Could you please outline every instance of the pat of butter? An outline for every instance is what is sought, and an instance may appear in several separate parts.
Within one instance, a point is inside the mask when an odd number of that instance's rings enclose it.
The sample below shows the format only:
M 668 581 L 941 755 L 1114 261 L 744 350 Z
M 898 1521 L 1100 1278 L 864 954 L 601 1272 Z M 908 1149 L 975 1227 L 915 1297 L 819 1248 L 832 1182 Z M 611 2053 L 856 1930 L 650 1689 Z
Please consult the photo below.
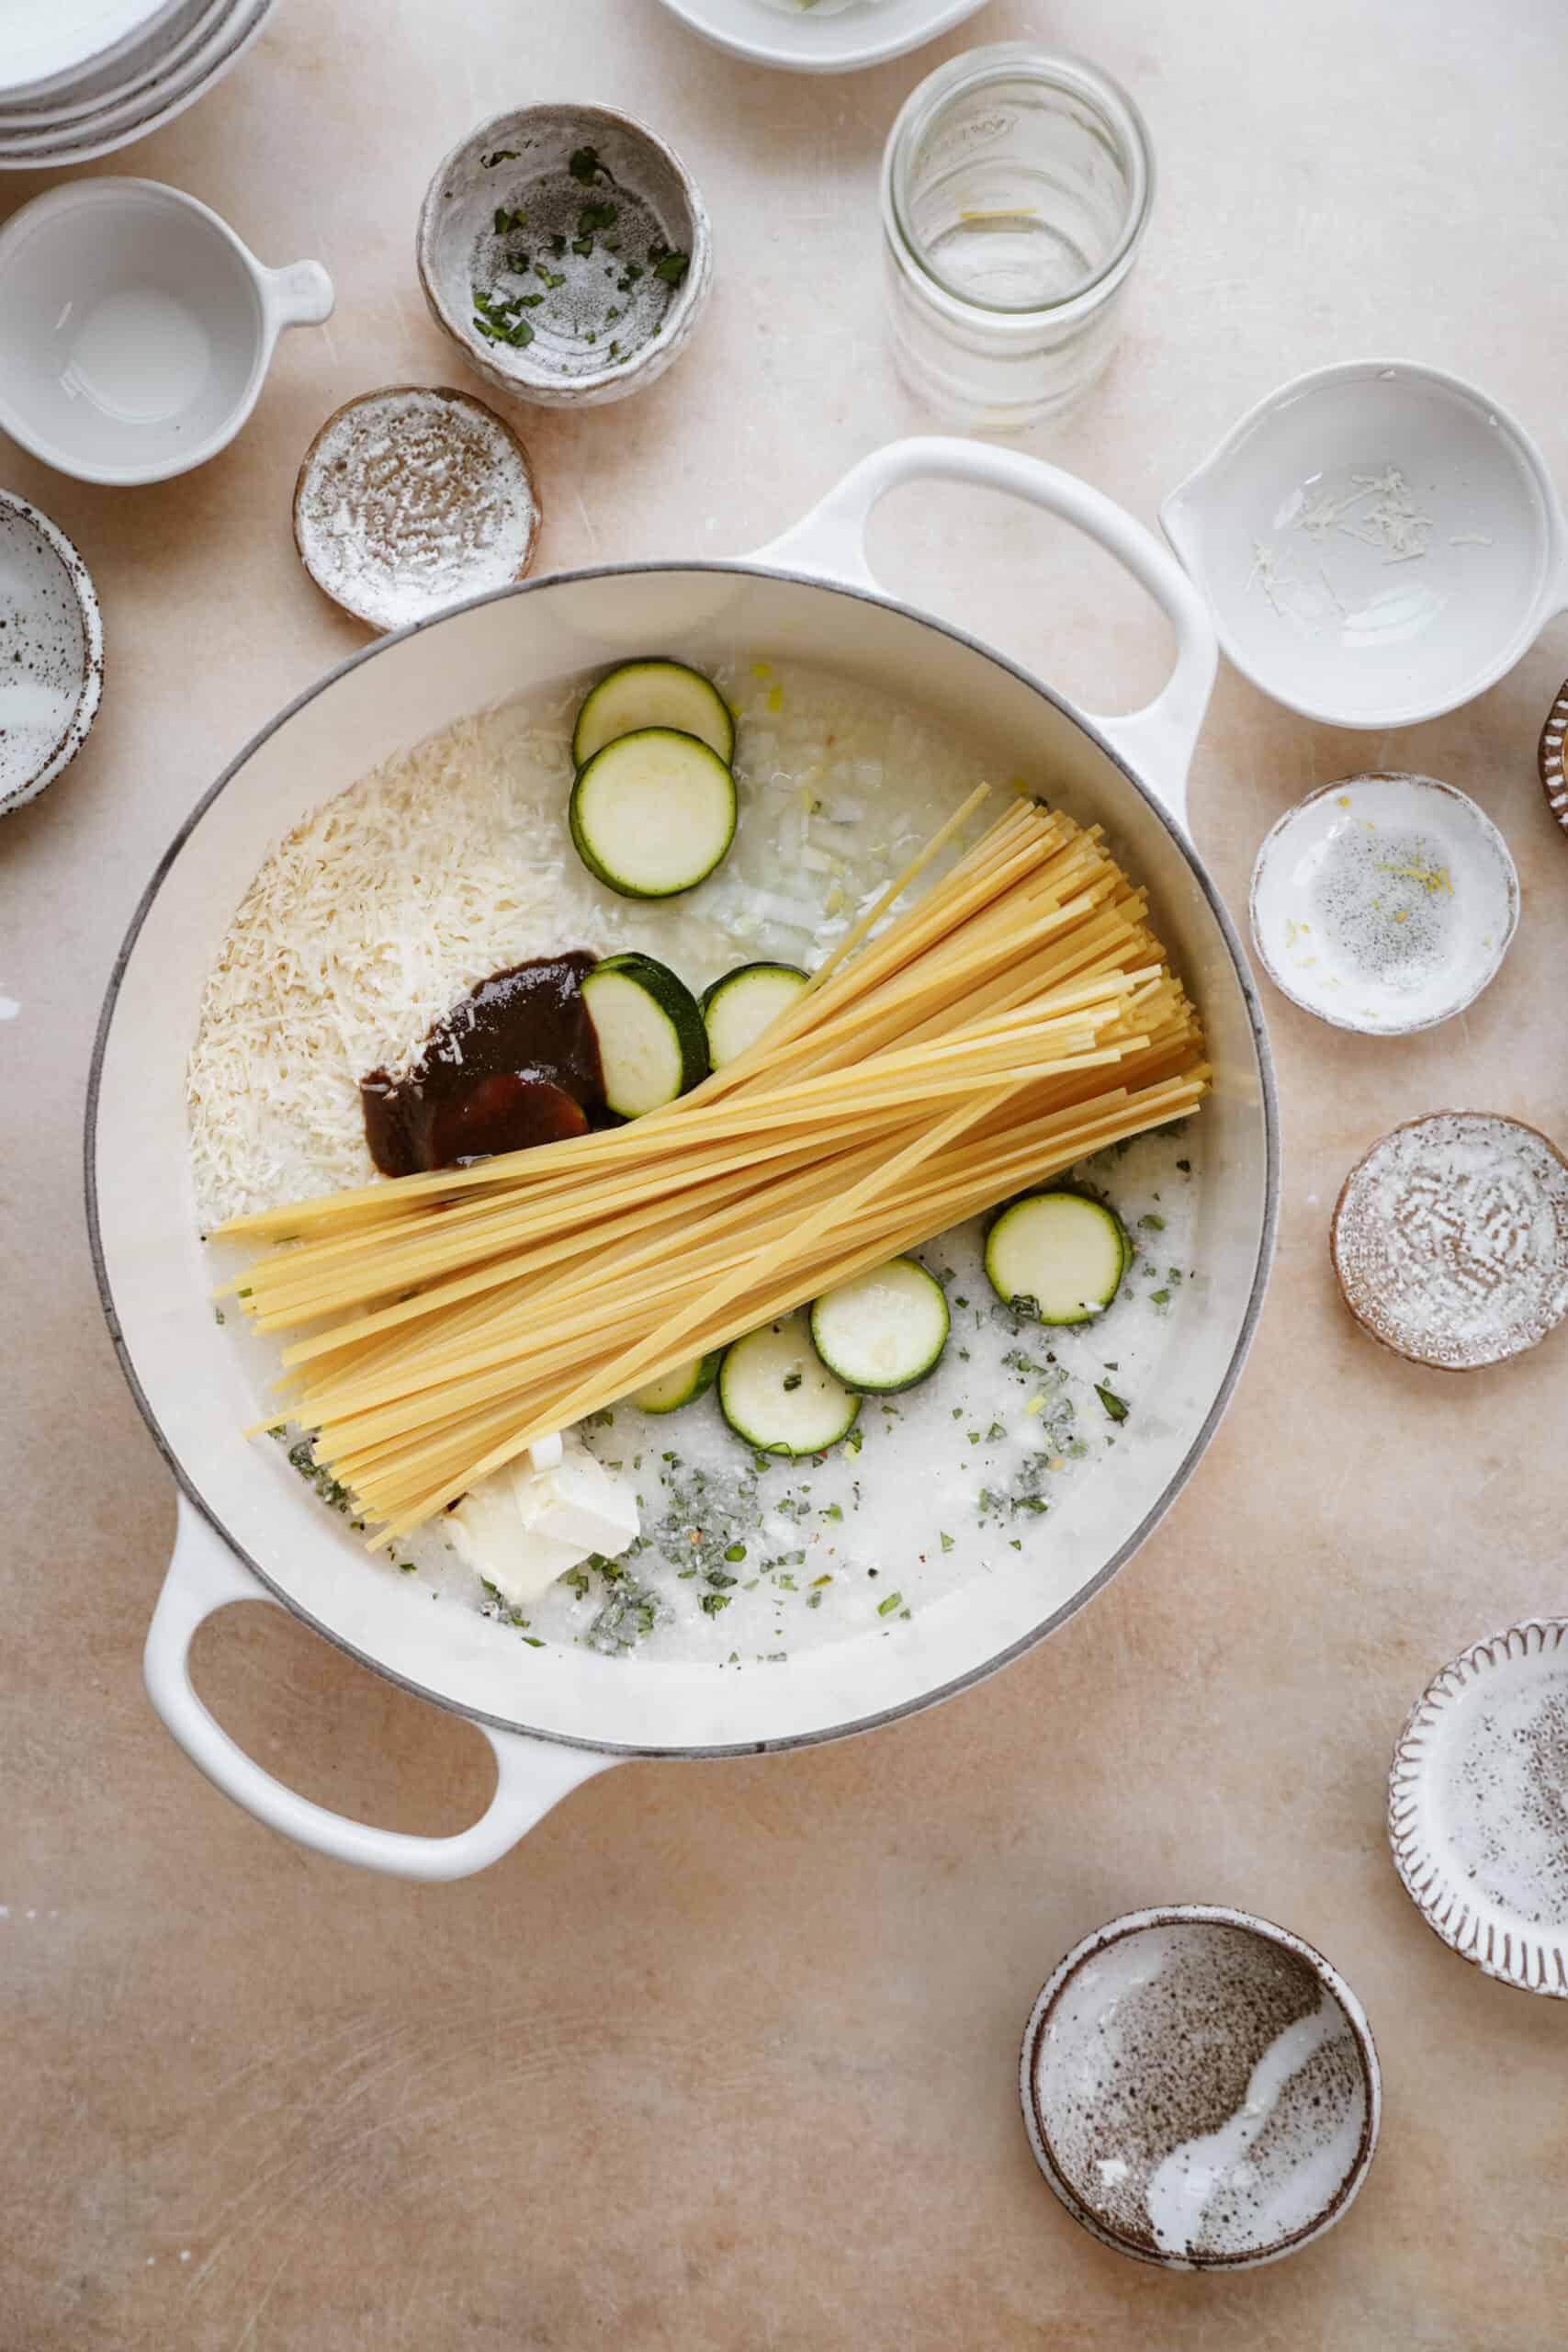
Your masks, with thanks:
M 569 1435 L 560 1442 L 562 1459 L 556 1468 L 536 1469 L 526 1461 L 481 1482 L 468 1493 L 447 1519 L 455 1544 L 466 1561 L 513 1607 L 536 1599 L 559 1577 L 594 1552 L 610 1558 L 626 1548 L 639 1532 L 636 1496 L 627 1479 L 610 1472 Z
M 625 1479 L 613 1473 L 578 1444 L 569 1442 L 559 1466 L 523 1474 L 515 1480 L 518 1504 L 525 1526 L 544 1538 L 578 1546 L 577 1557 L 594 1552 L 612 1557 L 628 1546 L 639 1532 L 636 1496 Z

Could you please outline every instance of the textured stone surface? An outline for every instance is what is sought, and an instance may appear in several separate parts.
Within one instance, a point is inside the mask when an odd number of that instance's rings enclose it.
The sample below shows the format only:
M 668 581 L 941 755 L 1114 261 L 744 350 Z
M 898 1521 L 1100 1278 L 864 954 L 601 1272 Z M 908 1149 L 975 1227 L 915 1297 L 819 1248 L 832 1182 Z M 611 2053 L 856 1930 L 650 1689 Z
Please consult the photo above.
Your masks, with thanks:
M 1240 1397 L 1199 1476 L 1136 1563 L 1058 1638 L 966 1698 L 863 1740 L 772 1760 L 616 1770 L 571 1797 L 510 1860 L 467 1886 L 417 1891 L 316 1861 L 274 1838 L 206 1787 L 152 1720 L 138 1658 L 174 1524 L 172 1487 L 118 1374 L 96 1304 L 77 1188 L 81 1099 L 97 1004 L 122 928 L 175 823 L 252 729 L 363 636 L 300 573 L 288 512 L 299 458 L 333 408 L 367 386 L 453 379 L 412 271 L 413 222 L 427 174 L 454 139 L 514 96 L 579 95 L 640 111 L 683 153 L 714 216 L 716 290 L 691 351 L 647 394 L 611 412 L 525 421 L 547 516 L 536 568 L 758 545 L 876 443 L 925 423 L 891 380 L 882 342 L 874 166 L 902 96 L 960 43 L 1035 31 L 1100 59 L 1138 94 L 1156 142 L 1161 187 L 1119 359 L 1091 404 L 1032 443 L 1145 516 L 1241 408 L 1293 370 L 1380 349 L 1473 372 L 1530 424 L 1568 478 L 1568 312 L 1561 300 L 1568 52 L 1552 0 L 1401 10 L 1343 0 L 1003 0 L 924 54 L 840 83 L 795 83 L 701 49 L 650 0 L 535 6 L 293 0 L 230 81 L 162 135 L 96 168 L 168 179 L 214 204 L 269 262 L 318 254 L 340 289 L 331 326 L 285 338 L 255 417 L 233 448 L 183 481 L 119 494 L 61 481 L 0 442 L 0 479 L 42 503 L 79 544 L 104 598 L 108 683 L 93 740 L 44 799 L 0 826 L 0 1349 L 6 1370 L 0 1924 L 0 2344 L 6 2352 L 428 2352 L 437 2346 L 800 2352 L 962 2344 L 994 2352 L 1555 2352 L 1563 2314 L 1562 2012 L 1470 1970 L 1423 1928 L 1390 1867 L 1382 1827 L 1390 1745 L 1431 1670 L 1480 1634 L 1562 1602 L 1561 1418 L 1568 1338 L 1461 1381 L 1396 1362 L 1355 1330 L 1329 1272 L 1325 1221 L 1344 1173 L 1397 1120 L 1455 1103 L 1567 1130 L 1559 1015 L 1568 858 L 1534 775 L 1537 734 L 1568 663 L 1562 623 L 1473 709 L 1389 739 L 1314 729 L 1224 676 L 1195 772 L 1196 831 L 1236 911 L 1262 832 L 1313 785 L 1390 764 L 1450 778 L 1502 825 L 1521 870 L 1525 918 L 1505 972 L 1463 1021 L 1396 1045 L 1332 1033 L 1270 994 L 1288 1156 L 1280 1267 Z M 1016 2106 L 1016 2041 L 1043 1977 L 1078 1936 L 1135 1904 L 1233 1901 L 1287 1922 L 1327 1951 L 1365 1999 L 1386 2067 L 1384 2138 L 1368 2188 L 1342 2229 L 1291 2264 L 1229 2280 L 1145 2274 L 1075 2230 L 1034 2173 Z M 374 1679 L 260 1608 L 208 1627 L 197 1679 L 235 1735 L 308 1792 L 392 1826 L 454 1828 L 479 1811 L 490 1770 L 479 1736 Z M 875 537 L 888 581 L 1038 664 L 1090 707 L 1135 704 L 1161 675 L 1163 631 L 1107 561 L 1038 518 L 944 488 L 889 504 Z M 0 211 L 44 183 L 6 176 Z

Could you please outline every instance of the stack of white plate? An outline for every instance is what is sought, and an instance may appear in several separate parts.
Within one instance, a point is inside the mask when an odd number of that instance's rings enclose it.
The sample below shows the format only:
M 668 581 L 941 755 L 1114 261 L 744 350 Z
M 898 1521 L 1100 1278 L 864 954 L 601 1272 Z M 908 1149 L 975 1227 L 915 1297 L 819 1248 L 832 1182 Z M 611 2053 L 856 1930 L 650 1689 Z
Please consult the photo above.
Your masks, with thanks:
M 0 169 L 39 169 L 84 162 L 120 148 L 170 121 L 222 78 L 260 32 L 276 0 L 3 0 L 0 9 Z

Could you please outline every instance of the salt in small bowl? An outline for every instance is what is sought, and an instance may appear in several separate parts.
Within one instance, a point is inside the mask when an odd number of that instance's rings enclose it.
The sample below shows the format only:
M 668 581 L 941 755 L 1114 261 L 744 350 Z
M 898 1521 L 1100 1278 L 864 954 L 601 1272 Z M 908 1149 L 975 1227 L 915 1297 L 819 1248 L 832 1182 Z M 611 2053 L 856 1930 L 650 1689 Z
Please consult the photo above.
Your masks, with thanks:
M 584 407 L 619 401 L 656 379 L 685 347 L 705 303 L 712 276 L 707 214 L 695 186 L 675 152 L 643 125 L 610 108 L 574 104 L 542 104 L 499 115 L 457 145 L 437 168 L 421 209 L 416 248 L 420 278 L 432 316 L 487 386 L 511 398 L 551 407 Z
M 1257 2267 L 1301 2249 L 1341 2220 L 1364 2182 L 1376 2146 L 1381 2113 L 1381 2069 L 1364 2010 L 1341 1976 L 1316 1950 L 1284 1928 L 1226 1906 L 1182 1905 L 1129 1913 L 1094 1932 L 1064 1958 L 1036 2000 L 1022 2042 L 1020 2093 L 1032 2149 L 1050 2188 L 1077 2222 L 1114 2251 L 1174 2270 L 1225 2270 Z
M 1250 893 L 1251 927 L 1258 953 L 1271 979 L 1292 1001 L 1332 1025 L 1370 1035 L 1400 1035 L 1437 1025 L 1472 1003 L 1497 972 L 1518 924 L 1520 896 L 1517 870 L 1502 833 L 1469 797 L 1436 778 L 1408 774 L 1378 772 L 1325 786 L 1287 812 L 1269 831 L 1258 854 Z
M 1427 1925 L 1452 1950 L 1499 1982 L 1561 1999 L 1568 1998 L 1568 1619 L 1527 1620 L 1473 1645 L 1435 1677 L 1409 1715 L 1395 1747 L 1390 1779 L 1388 1830 L 1395 1868 Z
M 96 595 L 85 564 L 69 537 L 38 509 L 16 494 L 0 491 L 0 815 L 14 810 L 38 796 L 73 760 L 91 729 L 101 698 L 103 673 L 102 624 Z

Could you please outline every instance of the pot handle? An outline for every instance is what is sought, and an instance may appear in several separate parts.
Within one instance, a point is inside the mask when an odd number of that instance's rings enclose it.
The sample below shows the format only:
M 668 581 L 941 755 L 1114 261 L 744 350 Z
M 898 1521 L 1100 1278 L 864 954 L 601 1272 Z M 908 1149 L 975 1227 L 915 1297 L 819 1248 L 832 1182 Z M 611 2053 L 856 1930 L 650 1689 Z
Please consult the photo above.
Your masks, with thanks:
M 480 1819 L 456 1836 L 428 1837 L 389 1831 L 343 1816 L 298 1794 L 258 1765 L 223 1730 L 193 1689 L 187 1657 L 192 1638 L 206 1618 L 234 1601 L 258 1599 L 283 1605 L 242 1563 L 182 1494 L 175 1551 L 147 1634 L 143 1668 L 149 1695 L 164 1725 L 187 1756 L 224 1794 L 270 1827 L 324 1856 L 425 1883 L 453 1880 L 481 1871 L 508 1851 L 570 1790 L 615 1763 L 615 1758 L 479 1724 L 495 1753 L 498 1781 L 490 1805 Z
M 1185 828 L 1187 775 L 1213 687 L 1218 659 L 1217 639 L 1206 605 L 1178 562 L 1155 536 L 1103 493 L 1074 475 L 1022 453 L 960 437 L 923 436 L 893 443 L 861 461 L 807 515 L 750 559 L 765 566 L 876 590 L 865 552 L 865 529 L 877 504 L 892 489 L 917 480 L 948 480 L 1005 491 L 1067 521 L 1108 550 L 1161 606 L 1176 634 L 1176 662 L 1162 693 L 1142 709 L 1122 716 L 1085 716 Z

